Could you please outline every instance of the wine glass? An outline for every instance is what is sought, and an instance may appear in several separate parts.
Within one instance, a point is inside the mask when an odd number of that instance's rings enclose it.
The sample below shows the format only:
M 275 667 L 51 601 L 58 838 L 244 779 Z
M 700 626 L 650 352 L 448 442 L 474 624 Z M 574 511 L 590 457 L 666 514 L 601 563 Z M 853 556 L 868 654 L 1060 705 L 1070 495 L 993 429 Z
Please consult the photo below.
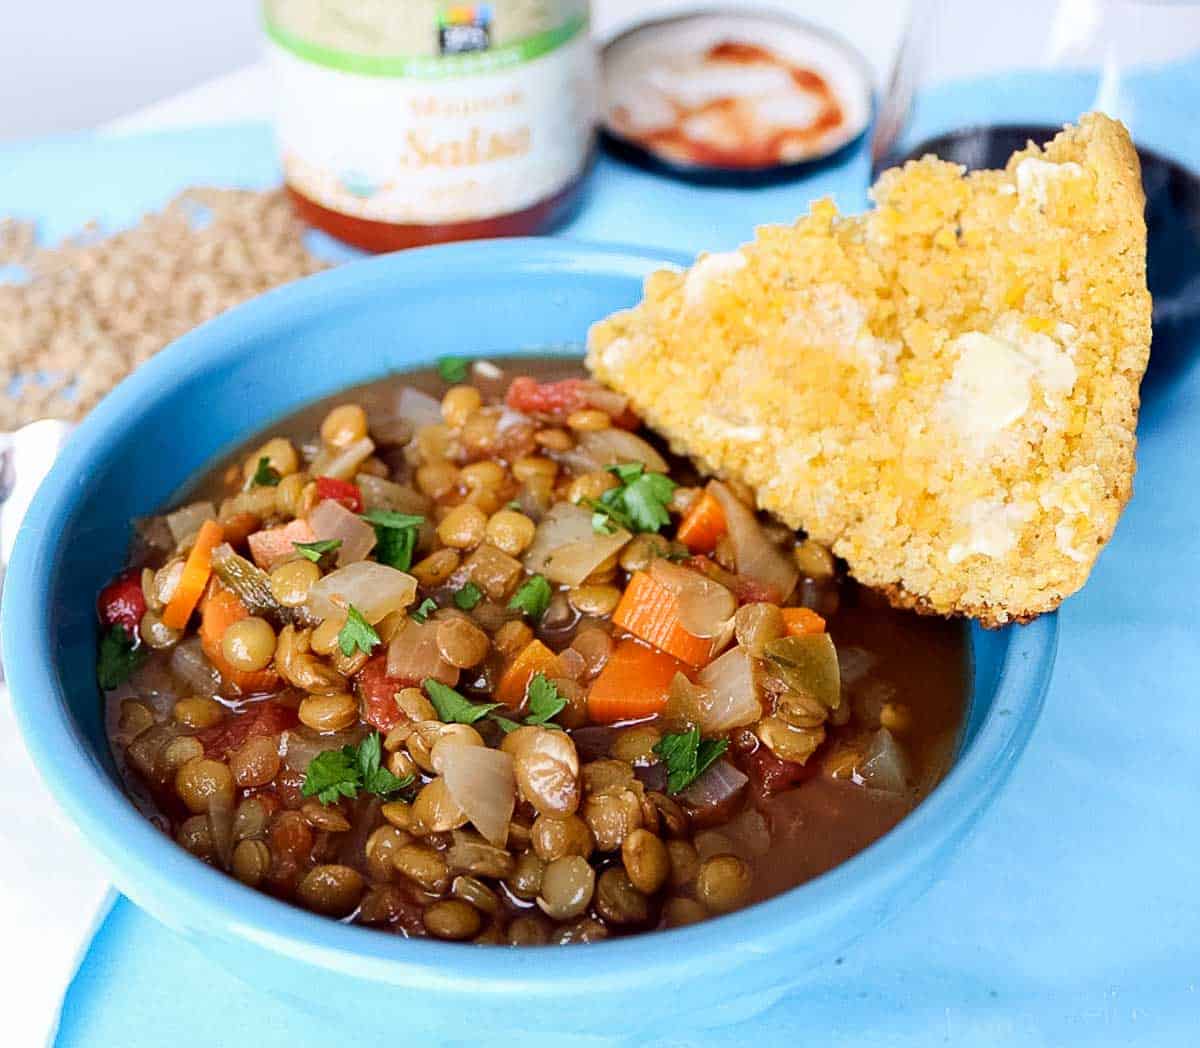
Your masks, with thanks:
M 1003 166 L 1011 153 L 1031 140 L 1040 144 L 1088 110 L 1100 110 L 1126 123 L 1137 145 L 1147 199 L 1148 281 L 1154 300 L 1154 340 L 1146 384 L 1148 391 L 1190 357 L 1200 342 L 1200 118 L 1200 3 L 1189 0 L 1016 0 L 987 4 L 947 0 L 916 0 L 871 139 L 872 172 L 929 152 L 972 168 Z

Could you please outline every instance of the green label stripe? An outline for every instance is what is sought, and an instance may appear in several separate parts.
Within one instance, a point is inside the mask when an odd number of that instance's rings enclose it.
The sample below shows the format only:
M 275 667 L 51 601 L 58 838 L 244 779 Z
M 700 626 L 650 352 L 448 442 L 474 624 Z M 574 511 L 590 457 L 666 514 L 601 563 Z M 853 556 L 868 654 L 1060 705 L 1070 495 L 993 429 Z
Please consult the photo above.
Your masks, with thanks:
M 557 27 L 491 50 L 441 56 L 391 56 L 348 53 L 308 41 L 289 32 L 267 19 L 264 24 L 268 36 L 282 48 L 309 62 L 341 71 L 371 76 L 434 79 L 492 72 L 522 64 L 560 47 L 586 28 L 588 20 L 583 16 L 577 16 Z

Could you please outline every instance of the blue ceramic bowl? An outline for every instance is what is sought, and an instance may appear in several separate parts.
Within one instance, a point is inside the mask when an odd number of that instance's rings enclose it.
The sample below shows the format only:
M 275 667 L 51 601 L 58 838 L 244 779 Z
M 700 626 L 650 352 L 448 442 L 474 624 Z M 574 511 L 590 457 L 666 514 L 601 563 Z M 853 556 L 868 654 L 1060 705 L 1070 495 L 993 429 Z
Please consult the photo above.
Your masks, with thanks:
M 105 742 L 95 680 L 95 595 L 126 554 L 130 518 L 154 511 L 214 457 L 307 402 L 449 353 L 576 352 L 591 321 L 636 302 L 646 273 L 677 261 L 618 247 L 585 246 L 559 240 L 514 240 L 431 248 L 351 264 L 267 294 L 188 334 L 125 381 L 81 425 L 38 494 L 17 541 L 3 596 L 3 643 L 16 712 L 27 743 L 53 794 L 108 863 L 117 886 L 135 902 L 247 980 L 349 1021 L 398 1030 L 427 1022 L 447 1039 L 516 1030 L 642 1033 L 728 1023 L 767 1007 L 817 964 L 909 901 L 938 875 L 981 812 L 993 801 L 1030 736 L 1051 673 L 1057 630 L 1054 616 L 998 632 L 973 631 L 974 693 L 960 757 L 947 779 L 900 826 L 855 858 L 811 883 L 741 912 L 682 929 L 572 949 L 477 948 L 405 939 L 324 919 L 259 894 L 190 857 L 137 813 L 123 794 Z

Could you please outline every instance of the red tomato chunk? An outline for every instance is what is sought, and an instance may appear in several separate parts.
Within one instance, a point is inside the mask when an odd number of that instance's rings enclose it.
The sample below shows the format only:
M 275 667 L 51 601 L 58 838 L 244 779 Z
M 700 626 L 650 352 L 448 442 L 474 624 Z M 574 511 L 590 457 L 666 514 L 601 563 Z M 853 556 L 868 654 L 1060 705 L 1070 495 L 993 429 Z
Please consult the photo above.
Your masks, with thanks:
M 367 661 L 357 676 L 358 688 L 364 705 L 363 720 L 385 734 L 405 718 L 395 700 L 396 693 L 402 688 L 416 683 L 387 677 L 387 655 L 378 655 Z
M 266 700 L 255 704 L 247 711 L 213 728 L 200 732 L 198 736 L 208 757 L 224 758 L 244 745 L 249 739 L 264 736 L 274 735 L 297 725 L 296 711 L 272 701 Z
M 101 620 L 108 626 L 121 625 L 132 635 L 136 635 L 141 620 L 146 611 L 146 602 L 140 582 L 140 572 L 131 570 L 121 574 L 102 590 L 98 600 L 98 612 Z
M 316 480 L 316 492 L 318 501 L 331 500 L 339 502 L 348 510 L 355 513 L 361 513 L 363 509 L 363 502 L 360 489 L 350 482 L 327 476 L 318 476 Z

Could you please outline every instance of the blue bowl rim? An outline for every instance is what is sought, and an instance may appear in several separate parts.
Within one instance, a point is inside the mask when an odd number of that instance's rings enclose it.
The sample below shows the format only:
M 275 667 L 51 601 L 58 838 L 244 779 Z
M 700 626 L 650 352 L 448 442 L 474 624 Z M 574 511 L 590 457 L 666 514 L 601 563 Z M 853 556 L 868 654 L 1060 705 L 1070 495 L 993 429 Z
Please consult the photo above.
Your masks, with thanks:
M 79 426 L 37 494 L 21 528 L 7 575 L 0 628 L 4 650 L 24 652 L 7 667 L 17 722 L 35 763 L 56 800 L 115 873 L 117 885 L 153 912 L 171 914 L 175 925 L 228 940 L 242 939 L 317 966 L 380 983 L 433 992 L 491 994 L 560 995 L 565 992 L 620 992 L 632 982 L 664 986 L 689 978 L 711 977 L 752 955 L 762 957 L 801 945 L 805 937 L 882 892 L 896 890 L 993 800 L 1027 741 L 1042 706 L 1057 645 L 1057 615 L 1046 615 L 1023 627 L 1011 627 L 991 710 L 943 782 L 892 831 L 847 862 L 803 885 L 742 911 L 683 928 L 597 943 L 584 950 L 464 949 L 461 945 L 406 939 L 330 920 L 261 894 L 191 857 L 142 817 L 89 751 L 59 694 L 43 598 L 55 572 L 58 524 L 70 514 L 91 460 L 103 457 L 115 435 L 137 420 L 145 405 L 181 381 L 200 379 L 238 355 L 255 337 L 295 321 L 297 307 L 320 301 L 326 307 L 361 293 L 364 282 L 404 287 L 499 272 L 530 274 L 552 270 L 641 277 L 654 269 L 687 262 L 676 254 L 617 244 L 595 244 L 558 238 L 515 238 L 507 240 L 445 245 L 352 262 L 263 294 L 184 335 L 123 381 Z

